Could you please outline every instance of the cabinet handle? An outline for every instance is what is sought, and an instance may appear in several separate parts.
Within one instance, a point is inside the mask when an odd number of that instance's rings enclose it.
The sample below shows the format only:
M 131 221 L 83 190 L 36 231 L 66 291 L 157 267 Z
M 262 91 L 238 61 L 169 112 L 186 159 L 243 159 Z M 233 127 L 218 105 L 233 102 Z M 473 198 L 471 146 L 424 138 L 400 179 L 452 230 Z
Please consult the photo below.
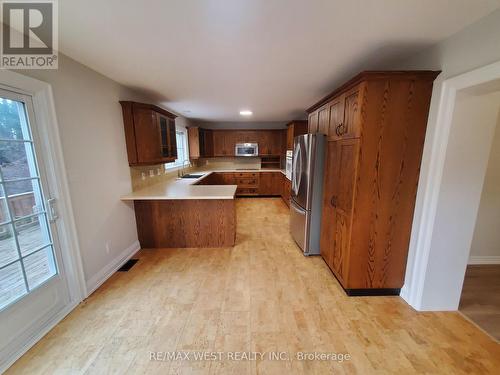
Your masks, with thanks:
M 337 198 L 336 196 L 332 196 L 331 201 L 330 199 L 330 203 L 332 207 L 336 207 L 337 205 Z
M 338 124 L 335 129 L 336 135 L 339 136 L 341 135 L 340 130 L 340 126 L 341 128 L 342 124 Z
M 342 135 L 346 133 L 347 132 L 347 128 L 342 122 L 340 125 L 340 132 L 341 134 L 339 135 Z

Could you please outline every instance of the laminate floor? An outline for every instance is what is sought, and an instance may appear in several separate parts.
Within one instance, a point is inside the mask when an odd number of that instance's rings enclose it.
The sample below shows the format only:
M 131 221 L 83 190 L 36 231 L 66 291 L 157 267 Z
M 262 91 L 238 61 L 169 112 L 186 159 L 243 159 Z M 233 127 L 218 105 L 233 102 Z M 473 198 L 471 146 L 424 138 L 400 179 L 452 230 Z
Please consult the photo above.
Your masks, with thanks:
M 472 265 L 467 267 L 462 293 L 459 309 L 462 313 L 492 336 L 498 341 L 500 341 L 500 265 Z
M 457 312 L 417 313 L 398 297 L 347 297 L 320 257 L 303 257 L 288 233 L 288 210 L 280 199 L 261 198 L 257 199 L 237 199 L 237 244 L 234 248 L 216 249 L 174 249 L 140 250 L 139 261 L 128 273 L 117 273 L 60 323 L 9 370 L 8 374 L 156 374 L 391 374 L 500 374 L 500 346 Z M 300 352 L 350 354 L 350 360 L 298 360 L 295 355 Z M 150 360 L 151 352 L 167 352 L 184 351 L 192 360 L 185 360 L 183 354 L 173 360 Z M 236 352 L 265 352 L 263 360 L 232 360 Z M 198 351 L 222 352 L 221 360 L 193 360 Z M 269 352 L 277 352 L 281 360 L 269 360 Z

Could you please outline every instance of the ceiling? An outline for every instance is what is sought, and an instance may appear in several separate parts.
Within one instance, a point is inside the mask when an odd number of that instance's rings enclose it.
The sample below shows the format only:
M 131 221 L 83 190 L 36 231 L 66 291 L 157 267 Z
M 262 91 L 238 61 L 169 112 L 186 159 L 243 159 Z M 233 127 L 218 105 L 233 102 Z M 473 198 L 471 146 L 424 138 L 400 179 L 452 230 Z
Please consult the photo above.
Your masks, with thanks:
M 191 0 L 65 0 L 59 2 L 59 46 L 63 53 L 124 85 L 140 90 L 167 107 L 186 117 L 214 121 L 243 121 L 238 111 L 250 108 L 254 113 L 250 121 L 282 121 L 304 117 L 304 110 L 359 70 L 382 68 L 388 62 L 397 60 L 440 41 L 500 7 L 500 0 Z

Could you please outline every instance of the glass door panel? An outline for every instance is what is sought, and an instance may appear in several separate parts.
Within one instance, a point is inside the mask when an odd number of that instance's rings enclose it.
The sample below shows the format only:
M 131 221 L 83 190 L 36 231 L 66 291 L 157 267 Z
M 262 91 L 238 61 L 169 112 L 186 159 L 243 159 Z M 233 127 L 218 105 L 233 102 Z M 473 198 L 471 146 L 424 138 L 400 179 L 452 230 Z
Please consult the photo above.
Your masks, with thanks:
M 0 98 L 0 283 L 1 288 L 0 297 L 0 310 L 22 297 L 57 274 L 57 270 L 51 233 L 45 207 L 45 201 L 42 190 L 32 137 L 27 118 L 25 104 L 19 101 Z

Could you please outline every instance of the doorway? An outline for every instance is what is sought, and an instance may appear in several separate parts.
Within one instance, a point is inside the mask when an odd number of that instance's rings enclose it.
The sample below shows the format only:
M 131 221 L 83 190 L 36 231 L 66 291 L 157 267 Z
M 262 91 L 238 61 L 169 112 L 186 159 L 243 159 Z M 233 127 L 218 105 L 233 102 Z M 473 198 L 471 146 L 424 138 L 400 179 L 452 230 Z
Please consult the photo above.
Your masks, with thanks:
M 26 351 L 79 303 L 84 295 L 79 254 L 71 245 L 73 232 L 69 226 L 73 217 L 68 212 L 64 187 L 65 175 L 55 166 L 58 161 L 53 155 L 58 151 L 58 136 L 51 127 L 56 126 L 50 87 L 45 83 L 12 72 L 2 71 L 0 75 L 0 373 Z
M 411 306 L 420 311 L 454 311 L 458 309 L 481 196 L 482 189 L 499 114 L 500 94 L 500 62 L 492 64 L 452 78 L 436 79 L 434 86 L 418 190 L 405 282 L 401 295 Z M 490 100 L 483 100 L 488 96 Z
M 459 311 L 471 320 L 499 342 L 500 338 L 500 234 L 499 230 L 500 226 L 500 115 L 497 120 L 496 128 L 492 143 L 477 216 L 470 251 L 469 260 L 465 276 L 460 302 Z M 491 105 L 500 107 L 500 95 L 496 95 L 497 104 L 492 101 Z M 488 101 L 488 96 L 483 99 Z

